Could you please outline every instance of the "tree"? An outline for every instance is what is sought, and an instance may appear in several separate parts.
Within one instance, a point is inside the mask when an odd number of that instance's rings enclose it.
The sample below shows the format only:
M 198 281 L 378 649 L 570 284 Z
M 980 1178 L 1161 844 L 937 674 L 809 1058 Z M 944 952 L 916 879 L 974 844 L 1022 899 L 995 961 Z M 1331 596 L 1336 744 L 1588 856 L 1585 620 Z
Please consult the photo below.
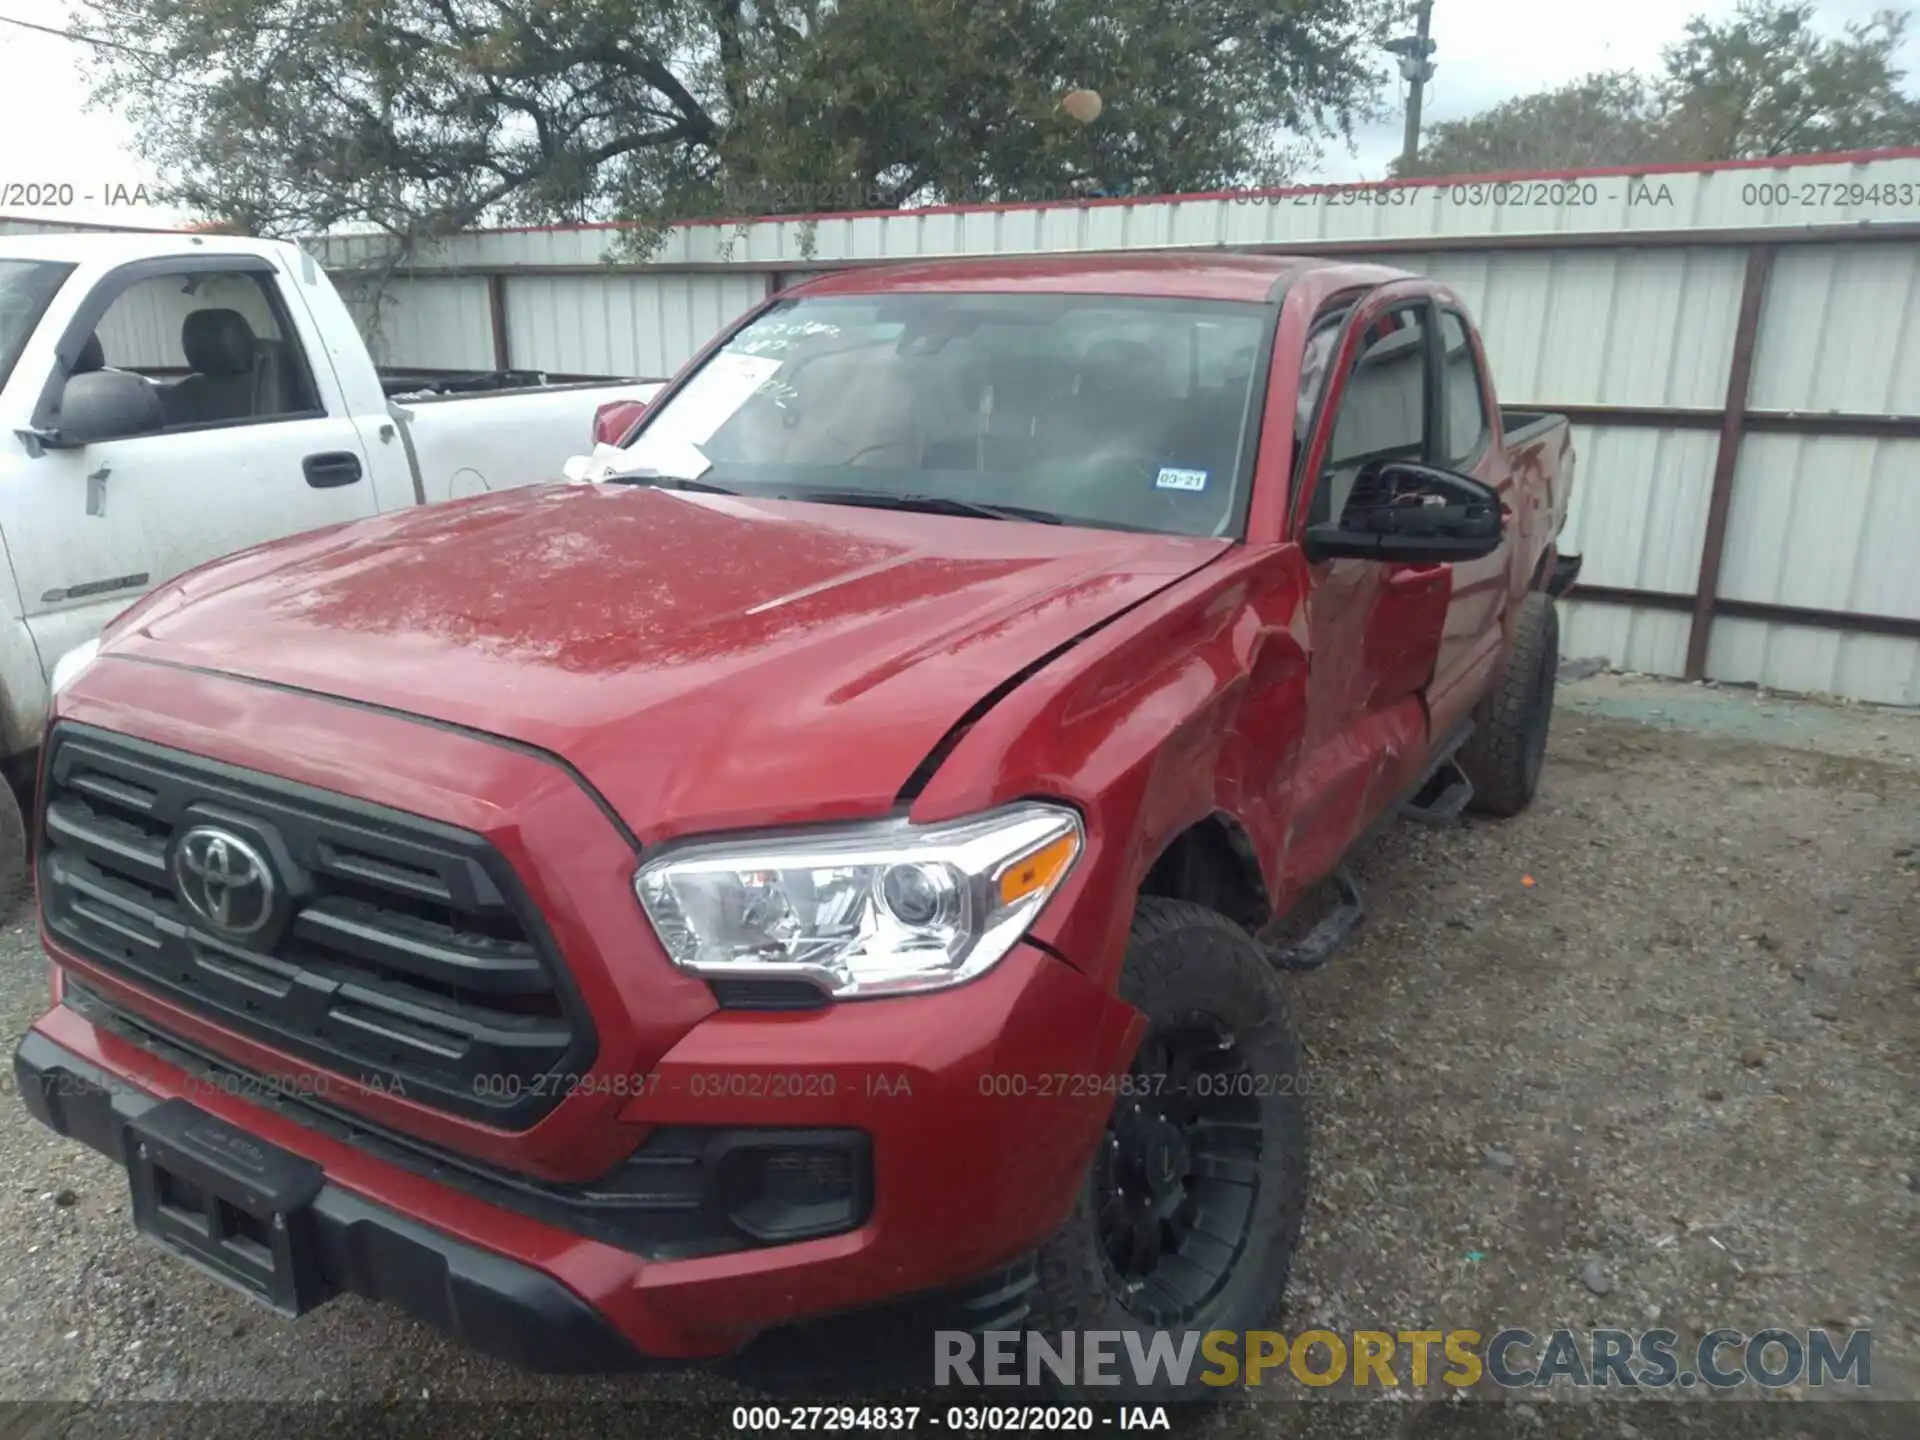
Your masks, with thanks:
M 1907 15 L 1886 10 L 1832 38 L 1815 29 L 1813 5 L 1744 0 L 1733 17 L 1719 25 L 1696 16 L 1664 54 L 1662 74 L 1649 79 L 1625 72 L 1595 73 L 1560 88 L 1502 103 L 1474 117 L 1430 126 L 1419 156 L 1420 173 L 1443 174 L 1740 159 L 1920 144 L 1920 102 L 1903 90 L 1904 73 L 1894 61 L 1906 34 Z
M 1716 27 L 1698 16 L 1687 25 L 1684 40 L 1666 51 L 1665 97 L 1672 110 L 1671 125 L 1703 159 L 1740 159 L 1909 145 L 1920 142 L 1920 101 L 1902 91 L 1903 72 L 1893 60 L 1905 36 L 1908 15 L 1884 10 L 1867 23 L 1847 26 L 1844 38 L 1824 38 L 1813 27 L 1814 6 L 1745 0 L 1732 20 Z
M 1580 168 L 1616 164 L 1655 164 L 1678 158 L 1674 140 L 1662 122 L 1662 107 L 1652 83 L 1634 73 L 1597 72 L 1559 88 L 1509 100 L 1465 120 L 1434 123 L 1423 137 L 1416 174 L 1482 174 L 1518 170 Z
M 892 207 L 914 200 L 1019 199 L 1077 193 L 1136 193 L 1283 181 L 1306 148 L 1372 114 L 1383 77 L 1374 60 L 1395 0 L 894 0 L 249 0 L 93 0 L 95 97 L 133 117 L 144 149 L 182 203 L 260 234 L 314 233 L 356 222 L 408 241 L 485 222 L 625 218 L 656 227 L 671 217 Z M 1096 123 L 1080 126 L 1058 104 L 1077 85 L 1097 89 L 1106 104 Z

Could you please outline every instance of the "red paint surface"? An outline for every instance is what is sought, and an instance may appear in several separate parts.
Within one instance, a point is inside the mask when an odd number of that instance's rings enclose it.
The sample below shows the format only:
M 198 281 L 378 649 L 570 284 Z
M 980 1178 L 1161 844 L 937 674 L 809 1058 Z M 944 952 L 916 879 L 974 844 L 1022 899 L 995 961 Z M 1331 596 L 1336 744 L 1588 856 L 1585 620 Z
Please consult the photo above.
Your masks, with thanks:
M 560 1179 L 601 1174 L 657 1123 L 858 1125 L 874 1134 L 878 1195 L 872 1221 L 855 1235 L 719 1258 L 651 1264 L 445 1190 L 224 1096 L 205 1102 L 227 1118 L 322 1163 L 339 1183 L 473 1242 L 551 1272 L 602 1308 L 641 1348 L 668 1356 L 716 1353 L 761 1326 L 966 1278 L 1037 1244 L 1062 1218 L 1105 1117 L 1105 1103 L 983 1098 L 982 1074 L 1114 1073 L 1131 1059 L 1140 1018 L 1114 996 L 1135 894 L 1152 862 L 1188 827 L 1218 815 L 1245 836 L 1274 909 L 1285 911 L 1400 794 L 1497 670 L 1514 601 L 1543 575 L 1567 502 L 1571 462 L 1562 425 L 1511 453 L 1496 440 L 1478 468 L 1511 506 L 1508 541 L 1494 558 L 1460 569 L 1307 562 L 1298 541 L 1307 499 L 1293 477 L 1295 391 L 1307 329 L 1332 297 L 1370 290 L 1349 327 L 1317 433 L 1300 437 L 1312 475 L 1361 329 L 1385 305 L 1454 298 L 1429 282 L 1375 267 L 1280 260 L 1092 260 L 841 273 L 807 291 L 973 286 L 1263 297 L 1285 280 L 1246 539 L 1234 543 L 609 486 L 545 486 L 412 512 L 282 542 L 204 567 L 146 599 L 113 627 L 104 657 L 58 699 L 59 715 L 459 825 L 498 845 L 548 919 L 601 1033 L 596 1074 L 826 1068 L 846 1077 L 830 1097 L 757 1103 L 661 1085 L 637 1102 L 583 1086 L 526 1134 L 506 1135 L 328 1077 L 329 1094 L 383 1124 L 497 1164 Z M 1068 799 L 1084 812 L 1088 849 L 1023 946 L 978 982 L 947 992 L 781 1015 L 718 1011 L 707 987 L 672 970 L 632 896 L 632 846 L 563 767 L 491 734 L 562 759 L 594 787 L 645 847 L 674 836 L 889 814 L 921 761 L 997 686 L 1053 654 L 968 725 L 910 805 L 925 822 L 1036 794 Z M 90 973 L 114 999 L 251 1070 L 295 1079 L 303 1066 Z M 56 1007 L 37 1028 L 156 1094 L 181 1085 L 168 1067 Z M 856 1077 L 876 1071 L 909 1076 L 913 1097 L 871 1095 Z
M 638 400 L 616 400 L 607 402 L 597 408 L 592 425 L 591 439 L 594 444 L 618 445 L 646 411 L 646 402 Z

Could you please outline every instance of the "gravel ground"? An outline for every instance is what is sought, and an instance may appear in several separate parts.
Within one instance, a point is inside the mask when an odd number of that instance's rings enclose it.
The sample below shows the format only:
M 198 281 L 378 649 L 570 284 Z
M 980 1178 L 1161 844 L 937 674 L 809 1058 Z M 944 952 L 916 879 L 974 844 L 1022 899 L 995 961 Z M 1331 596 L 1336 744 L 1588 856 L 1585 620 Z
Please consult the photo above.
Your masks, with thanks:
M 1564 688 L 1541 801 L 1521 819 L 1446 831 L 1401 825 L 1357 863 L 1371 913 L 1361 941 L 1323 972 L 1291 982 L 1318 1092 L 1315 1195 L 1281 1329 L 1670 1327 L 1687 1339 L 1708 1330 L 1872 1326 L 1874 1394 L 1920 1401 L 1920 853 L 1920 717 L 1599 676 Z M 467 1352 L 392 1312 L 346 1297 L 295 1323 L 271 1316 L 134 1240 L 121 1171 L 42 1130 L 12 1101 L 0 1105 L 0 1398 L 16 1400 L 482 1401 L 458 1412 L 460 1434 L 576 1431 L 557 1402 L 643 1400 L 662 1434 L 723 1433 L 724 1413 L 672 1401 L 756 1398 L 708 1375 L 574 1382 L 523 1375 Z M 1303 1405 L 1287 1414 L 1261 1402 L 1181 1422 L 1212 1434 L 1452 1434 L 1439 1408 Z M 0 931 L 0 1018 L 16 1037 L 41 1007 L 44 979 L 30 925 Z M 1500 1419 L 1536 1436 L 1578 1407 L 1574 1433 L 1645 1434 L 1652 1411 L 1698 1413 L 1698 1405 L 1633 1406 L 1633 1423 L 1572 1405 L 1506 1405 Z M 71 1427 L 60 1411 L 9 1408 L 2 1433 L 55 1433 Z M 92 1420 L 145 1434 L 185 1412 L 127 1409 Z M 367 1413 L 314 1409 L 299 1428 L 368 1433 Z M 1896 1433 L 1920 1434 L 1916 1409 L 1888 1405 L 1875 1423 L 1902 1415 Z M 232 1433 L 268 1428 L 253 1411 Z

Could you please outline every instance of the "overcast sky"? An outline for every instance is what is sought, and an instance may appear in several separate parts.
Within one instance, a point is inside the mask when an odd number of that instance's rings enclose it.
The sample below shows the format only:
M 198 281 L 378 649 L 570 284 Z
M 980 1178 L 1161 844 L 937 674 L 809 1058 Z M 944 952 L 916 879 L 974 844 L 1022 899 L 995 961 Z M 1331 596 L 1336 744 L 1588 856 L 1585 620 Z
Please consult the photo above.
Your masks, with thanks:
M 1595 5 L 1541 4 L 1539 0 L 1436 0 L 1433 22 L 1437 68 L 1424 111 L 1430 121 L 1464 117 L 1506 98 L 1562 82 L 1595 69 L 1653 69 L 1663 45 L 1676 38 L 1687 14 L 1727 15 L 1735 8 L 1733 0 L 1614 0 Z M 159 206 L 129 208 L 102 203 L 112 187 L 152 186 L 155 177 L 135 151 L 131 129 L 120 117 L 84 107 L 86 45 L 8 25 L 0 25 L 0 134 L 7 137 L 0 163 L 0 202 L 12 200 L 5 190 L 18 183 L 67 183 L 75 187 L 75 205 L 32 212 L 16 204 L 0 204 L 0 212 L 109 223 L 168 225 L 187 217 Z M 1360 133 L 1353 156 L 1332 145 L 1316 179 L 1335 181 L 1380 178 L 1400 146 L 1402 120 L 1396 118 Z M 0 0 L 0 16 L 59 29 L 82 27 L 69 18 L 69 0 Z M 1826 0 L 1816 7 L 1827 27 L 1837 32 L 1848 21 L 1864 21 L 1890 0 Z M 1910 36 L 1903 59 L 1910 75 L 1920 70 L 1920 37 Z

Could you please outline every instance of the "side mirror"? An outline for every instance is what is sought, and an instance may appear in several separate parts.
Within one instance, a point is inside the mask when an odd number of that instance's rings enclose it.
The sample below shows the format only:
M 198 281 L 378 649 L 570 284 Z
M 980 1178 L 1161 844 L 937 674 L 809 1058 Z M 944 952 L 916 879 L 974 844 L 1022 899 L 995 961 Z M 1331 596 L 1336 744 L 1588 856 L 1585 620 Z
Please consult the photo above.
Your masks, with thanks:
M 592 438 L 595 443 L 617 446 L 645 412 L 646 402 L 638 400 L 617 400 L 604 403 L 595 412 L 592 429 Z
M 1494 488 L 1468 476 L 1419 464 L 1391 461 L 1363 467 L 1338 521 L 1309 526 L 1304 539 L 1308 559 L 1352 558 L 1411 564 L 1443 563 L 1484 558 L 1498 549 L 1504 536 L 1500 497 Z
M 98 370 L 71 376 L 64 385 L 48 448 L 76 448 L 99 441 L 153 433 L 163 428 L 165 417 L 158 391 L 143 377 L 126 371 Z

